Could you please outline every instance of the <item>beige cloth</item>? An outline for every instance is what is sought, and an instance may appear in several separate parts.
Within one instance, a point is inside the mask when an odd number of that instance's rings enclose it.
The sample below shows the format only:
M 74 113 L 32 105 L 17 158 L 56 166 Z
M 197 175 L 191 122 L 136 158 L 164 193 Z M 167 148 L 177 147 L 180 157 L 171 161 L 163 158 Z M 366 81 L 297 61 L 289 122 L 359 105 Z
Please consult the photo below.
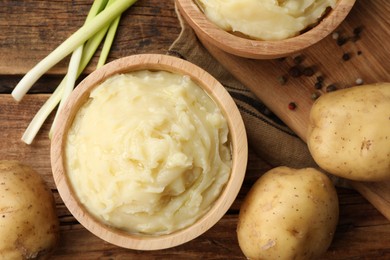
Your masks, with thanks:
M 189 25 L 183 20 L 177 11 L 182 28 L 181 34 L 169 49 L 168 54 L 187 60 L 197 65 L 207 71 L 221 83 L 223 84 L 235 101 L 241 113 L 246 128 L 248 139 L 248 144 L 257 154 L 261 158 L 272 166 L 287 166 L 295 168 L 314 167 L 318 167 L 312 158 L 305 143 L 291 130 L 285 125 L 253 94 L 242 84 L 237 80 L 220 64 L 211 55 L 202 45 Z M 335 183 L 342 186 L 340 181 L 336 178 L 331 176 Z

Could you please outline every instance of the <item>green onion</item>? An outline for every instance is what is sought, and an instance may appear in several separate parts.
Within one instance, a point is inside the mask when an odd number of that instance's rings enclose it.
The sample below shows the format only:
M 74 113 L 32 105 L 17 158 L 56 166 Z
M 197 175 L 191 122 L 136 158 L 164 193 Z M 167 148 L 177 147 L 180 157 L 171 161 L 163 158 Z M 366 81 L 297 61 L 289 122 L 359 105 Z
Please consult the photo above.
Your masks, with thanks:
M 32 86 L 43 74 L 85 42 L 105 26 L 117 17 L 129 7 L 137 1 L 135 0 L 123 0 L 115 2 L 110 6 L 105 9 L 95 17 L 89 23 L 84 25 L 72 35 L 51 53 L 28 72 L 22 79 L 11 93 L 15 100 L 20 101 Z
M 33 118 L 22 137 L 22 141 L 30 145 L 46 119 L 59 103 L 61 101 L 57 114 L 60 110 L 73 89 L 77 78 L 82 72 L 88 64 L 105 36 L 107 34 L 98 64 L 97 68 L 104 64 L 108 56 L 120 19 L 120 14 L 127 8 L 137 1 L 130 1 L 116 0 L 101 0 L 95 0 L 87 17 L 84 26 L 61 45 L 46 58 L 40 62 L 37 66 L 26 75 L 14 90 L 12 94 L 16 100 L 21 100 L 24 95 L 40 76 L 39 73 L 44 70 L 45 65 L 47 71 L 49 68 L 50 60 L 59 59 L 61 51 L 57 51 L 57 49 L 66 49 L 73 48 L 73 42 L 68 40 L 81 33 L 77 33 L 83 28 L 92 26 L 88 25 L 96 21 L 97 16 L 104 17 L 97 21 L 108 19 L 96 34 L 92 34 L 93 36 L 84 44 L 85 41 L 76 49 L 72 55 L 69 65 L 68 72 L 57 88 Z M 111 17 L 114 14 L 118 14 L 109 26 L 110 20 L 106 17 Z M 123 11 L 113 13 L 112 6 L 119 8 Z M 49 134 L 51 136 L 57 116 L 56 115 Z M 106 16 L 102 16 L 99 12 L 106 12 Z M 114 5 L 114 2 L 122 2 L 122 5 L 116 4 Z M 109 9 L 112 13 L 107 14 Z M 54 57 L 48 58 L 51 54 Z M 52 54 L 56 51 L 56 55 Z M 49 61 L 44 61 L 45 59 Z
M 111 24 L 108 30 L 103 47 L 98 61 L 97 68 L 99 68 L 104 65 L 106 61 L 116 33 L 120 20 L 121 17 L 119 15 Z
M 54 92 L 36 114 L 24 133 L 21 140 L 27 144 L 31 144 L 36 135 L 46 119 L 59 103 L 63 94 L 64 87 L 67 80 L 67 76 L 66 75 Z M 109 27 L 105 27 L 91 39 L 85 44 L 84 49 L 79 68 L 78 75 L 79 76 L 88 64 L 92 58 L 97 49 L 104 37 Z
M 72 92 L 75 86 L 77 78 L 78 78 L 79 74 L 78 75 L 80 63 L 83 51 L 83 44 L 74 51 L 71 57 L 68 67 L 67 77 L 66 82 L 60 102 L 49 133 L 49 138 L 51 138 L 53 130 L 57 122 L 59 113 L 62 109 L 66 101 Z M 106 7 L 110 6 L 116 0 L 110 0 L 107 4 L 107 0 L 95 0 L 86 19 L 85 24 L 87 24 Z M 103 31 L 105 34 L 107 30 L 104 27 Z M 113 21 L 115 21 L 119 18 L 117 18 Z M 101 39 L 98 43 L 100 44 Z M 107 55 L 108 57 L 108 52 Z
M 66 75 L 54 92 L 36 114 L 24 133 L 21 140 L 27 144 L 31 144 L 36 135 L 46 119 L 59 103 L 63 94 L 64 87 L 67 80 L 67 76 Z M 79 76 L 88 64 L 99 46 L 105 35 L 108 29 L 107 25 L 105 28 L 98 33 L 85 44 L 83 54 L 81 59 L 79 68 L 78 75 Z
M 60 102 L 64 87 L 65 83 L 64 79 L 61 83 L 53 93 L 50 97 L 39 110 L 34 117 L 27 128 L 22 137 L 21 140 L 27 144 L 31 144 L 36 135 L 46 119 L 58 104 Z
M 70 95 L 74 88 L 76 80 L 77 80 L 80 63 L 83 51 L 83 45 L 80 45 L 73 53 L 70 60 L 68 67 L 67 78 L 65 87 L 62 98 L 60 102 L 59 109 L 60 110 L 67 99 Z M 107 0 L 95 0 L 93 3 L 91 8 L 88 14 L 86 19 L 85 24 L 87 24 L 104 9 L 107 3 Z
M 72 92 L 74 88 L 78 75 L 79 63 L 80 65 L 83 50 L 83 46 L 78 47 L 73 53 L 69 62 L 68 69 L 65 80 L 64 79 L 65 83 L 63 89 L 62 94 L 58 108 L 52 124 L 52 127 L 56 124 L 59 112 L 62 108 L 64 106 L 65 102 L 68 98 Z M 51 136 L 50 132 L 48 136 Z

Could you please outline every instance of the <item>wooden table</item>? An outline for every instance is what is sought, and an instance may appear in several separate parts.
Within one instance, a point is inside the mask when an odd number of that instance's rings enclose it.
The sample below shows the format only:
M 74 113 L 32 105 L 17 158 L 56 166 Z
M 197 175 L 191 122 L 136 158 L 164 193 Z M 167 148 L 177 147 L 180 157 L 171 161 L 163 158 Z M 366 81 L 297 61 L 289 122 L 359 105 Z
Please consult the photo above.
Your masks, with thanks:
M 61 241 L 51 259 L 226 259 L 245 259 L 238 245 L 235 232 L 239 208 L 246 193 L 257 178 L 271 167 L 250 150 L 247 174 L 239 195 L 229 211 L 216 225 L 203 235 L 192 241 L 174 248 L 160 251 L 137 251 L 120 248 L 107 243 L 94 236 L 77 222 L 67 210 L 57 192 L 51 175 L 48 132 L 52 117 L 46 123 L 33 144 L 29 147 L 20 141 L 22 133 L 35 113 L 59 83 L 66 70 L 67 60 L 59 64 L 38 81 L 30 93 L 21 103 L 17 103 L 11 98 L 10 93 L 15 85 L 28 70 L 82 25 L 92 1 L 79 0 L 69 1 L 58 1 L 28 0 L 20 1 L 2 0 L 0 6 L 0 159 L 16 159 L 30 165 L 40 173 L 51 188 L 56 199 L 58 213 L 61 225 Z M 390 259 L 390 223 L 358 193 L 352 190 L 338 188 L 340 204 L 340 219 L 333 243 L 322 259 Z M 148 53 L 165 53 L 181 31 L 174 9 L 173 1 L 140 0 L 124 14 L 109 59 L 110 60 L 133 54 Z M 87 69 L 87 73 L 93 70 L 97 61 L 96 57 Z

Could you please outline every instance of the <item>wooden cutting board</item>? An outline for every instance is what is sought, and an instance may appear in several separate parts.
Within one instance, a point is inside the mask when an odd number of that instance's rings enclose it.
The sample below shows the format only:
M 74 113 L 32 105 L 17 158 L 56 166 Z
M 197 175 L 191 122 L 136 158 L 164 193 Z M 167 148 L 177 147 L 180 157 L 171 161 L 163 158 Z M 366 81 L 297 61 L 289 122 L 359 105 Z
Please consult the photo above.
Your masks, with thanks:
M 245 85 L 293 130 L 305 141 L 309 117 L 309 112 L 313 102 L 313 95 L 320 95 L 326 92 L 326 88 L 330 85 L 334 85 L 339 89 L 356 85 L 356 80 L 361 79 L 366 84 L 385 81 L 390 82 L 390 22 L 388 18 L 390 11 L 390 2 L 383 0 L 358 0 L 346 19 L 337 30 L 340 39 L 354 37 L 354 28 L 363 28 L 359 39 L 349 39 L 343 45 L 331 35 L 322 41 L 294 56 L 276 60 L 256 60 L 238 57 L 222 51 L 197 35 L 211 54 L 229 71 L 240 81 Z M 352 186 L 357 190 L 390 220 L 390 181 L 378 183 L 367 183 L 351 182 Z M 314 69 L 314 75 L 294 77 L 290 75 L 290 70 L 296 63 L 296 55 L 302 59 L 300 66 L 304 68 L 310 68 Z M 318 76 L 324 77 L 323 88 L 319 90 L 314 87 Z M 288 108 L 291 102 L 296 103 L 296 109 L 292 110 Z M 281 78 L 285 76 L 286 82 L 282 85 Z M 345 54 L 349 56 L 348 60 L 342 59 Z

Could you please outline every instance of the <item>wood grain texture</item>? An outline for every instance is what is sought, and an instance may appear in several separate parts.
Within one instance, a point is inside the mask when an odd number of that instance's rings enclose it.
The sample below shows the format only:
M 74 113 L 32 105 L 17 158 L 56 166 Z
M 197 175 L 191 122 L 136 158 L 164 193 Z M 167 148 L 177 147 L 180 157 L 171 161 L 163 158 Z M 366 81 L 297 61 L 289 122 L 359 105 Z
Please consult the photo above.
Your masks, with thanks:
M 197 35 L 209 51 L 219 62 L 247 87 L 296 133 L 304 140 L 306 139 L 307 128 L 309 124 L 309 113 L 314 101 L 312 94 L 320 95 L 326 93 L 328 85 L 333 85 L 337 88 L 345 88 L 355 85 L 356 80 L 360 78 L 366 84 L 380 82 L 390 82 L 390 41 L 383 39 L 390 39 L 390 25 L 389 20 L 385 18 L 385 14 L 390 8 L 390 3 L 382 0 L 370 1 L 361 0 L 357 2 L 345 21 L 336 30 L 340 37 L 349 38 L 344 44 L 340 45 L 333 37 L 329 36 L 317 44 L 295 55 L 282 60 L 256 60 L 243 58 L 229 54 L 213 44 L 202 34 Z M 381 211 L 390 220 L 390 181 L 376 183 L 364 183 L 350 182 L 353 186 Z M 299 55 L 303 60 L 298 66 L 302 68 L 310 68 L 314 70 L 314 75 L 295 77 L 291 76 L 291 68 L 298 65 L 293 59 Z M 318 76 L 324 77 L 323 88 L 315 89 L 315 83 Z M 358 39 L 352 40 L 354 28 L 363 28 L 363 31 Z M 289 102 L 294 102 L 298 108 L 292 110 L 288 109 Z M 282 75 L 288 81 L 282 85 L 279 79 Z M 343 60 L 343 54 L 349 54 L 350 60 Z M 380 44 L 382 48 L 372 48 Z
M 27 0 L 22 1 L 2 0 L 0 6 L 0 72 L 4 74 L 24 74 L 79 28 L 83 24 L 92 2 L 84 0 L 62 1 Z M 164 53 L 169 45 L 173 42 L 180 31 L 179 25 L 171 1 L 144 0 L 136 3 L 123 14 L 109 58 L 111 60 L 133 54 L 150 53 Z M 68 60 L 66 58 L 51 70 L 49 74 L 65 74 Z M 97 63 L 98 54 L 91 60 L 91 65 L 87 68 L 86 73 L 91 72 Z
M 56 188 L 50 167 L 49 144 L 48 133 L 52 119 L 48 120 L 32 146 L 26 145 L 19 140 L 32 116 L 49 95 L 45 94 L 28 95 L 20 104 L 16 103 L 9 94 L 0 94 L 0 103 L 0 159 L 16 159 L 30 165 L 42 175 L 52 190 L 56 200 L 57 212 L 60 220 L 61 236 L 60 244 L 51 259 L 189 259 L 245 259 L 238 245 L 235 233 L 239 209 L 245 196 L 254 182 L 271 167 L 250 150 L 247 170 L 243 185 L 236 199 L 225 216 L 214 226 L 201 236 L 187 243 L 171 249 L 152 251 L 129 250 L 108 243 L 98 238 L 78 223 L 65 206 Z M 333 243 L 322 259 L 385 259 L 390 258 L 390 223 L 369 203 L 359 194 L 352 190 L 346 189 L 337 189 L 340 203 L 340 219 Z
M 45 124 L 32 146 L 27 146 L 20 141 L 20 137 L 33 116 L 43 102 L 48 98 L 48 94 L 37 94 L 29 95 L 19 104 L 13 101 L 9 94 L 15 84 L 27 70 L 47 54 L 82 23 L 92 1 L 88 0 L 61 1 L 27 0 L 20 1 L 2 0 L 0 4 L 0 94 L 0 110 L 0 159 L 17 159 L 30 165 L 42 175 L 52 190 L 56 200 L 57 210 L 61 224 L 61 242 L 51 259 L 214 259 L 245 259 L 238 246 L 235 233 L 238 211 L 243 199 L 255 180 L 271 167 L 250 150 L 247 170 L 243 185 L 237 198 L 225 216 L 210 230 L 198 238 L 183 245 L 171 249 L 148 252 L 124 249 L 110 244 L 99 239 L 80 225 L 65 206 L 56 190 L 50 166 L 48 131 L 52 120 L 52 116 Z M 340 204 L 340 219 L 333 243 L 322 259 L 342 260 L 347 259 L 390 259 L 390 223 L 364 198 L 354 190 L 338 189 Z M 125 13 L 109 59 L 117 58 L 136 53 L 165 53 L 180 32 L 180 26 L 175 15 L 173 1 L 139 0 L 135 6 Z M 367 24 L 361 40 L 368 41 L 364 33 L 378 27 L 383 33 L 370 40 L 373 45 L 358 58 L 357 64 L 347 71 L 327 67 L 327 61 L 339 57 L 343 50 L 355 53 L 360 43 L 350 43 L 340 48 L 329 39 L 333 47 L 322 55 L 323 63 L 317 64 L 318 70 L 326 76 L 326 83 L 333 83 L 333 74 L 346 74 L 338 84 L 352 84 L 357 76 L 378 81 L 388 79 L 389 65 L 385 70 L 378 68 L 379 74 L 358 70 L 359 63 L 371 61 L 370 57 L 383 64 L 389 64 L 388 56 L 382 54 L 382 49 L 370 52 L 377 42 L 386 42 L 390 29 L 390 25 L 387 19 L 390 8 L 385 0 L 380 1 L 358 0 L 359 4 L 369 9 L 352 9 L 360 18 L 352 18 L 353 23 L 346 25 L 344 33 L 349 33 L 356 25 Z M 66 60 L 41 79 L 31 92 L 36 93 L 50 93 L 60 81 L 66 65 Z M 365 17 L 366 13 L 372 15 L 371 8 L 382 8 L 385 12 L 378 14 L 379 20 Z M 304 64 L 310 64 L 315 57 L 308 56 Z M 302 78 L 303 82 L 313 83 L 313 78 Z M 285 63 L 280 69 L 287 71 L 289 66 Z M 347 65 L 340 61 L 336 64 L 342 68 Z M 61 22 L 68 24 L 60 27 Z M 93 64 L 88 71 L 94 69 Z

